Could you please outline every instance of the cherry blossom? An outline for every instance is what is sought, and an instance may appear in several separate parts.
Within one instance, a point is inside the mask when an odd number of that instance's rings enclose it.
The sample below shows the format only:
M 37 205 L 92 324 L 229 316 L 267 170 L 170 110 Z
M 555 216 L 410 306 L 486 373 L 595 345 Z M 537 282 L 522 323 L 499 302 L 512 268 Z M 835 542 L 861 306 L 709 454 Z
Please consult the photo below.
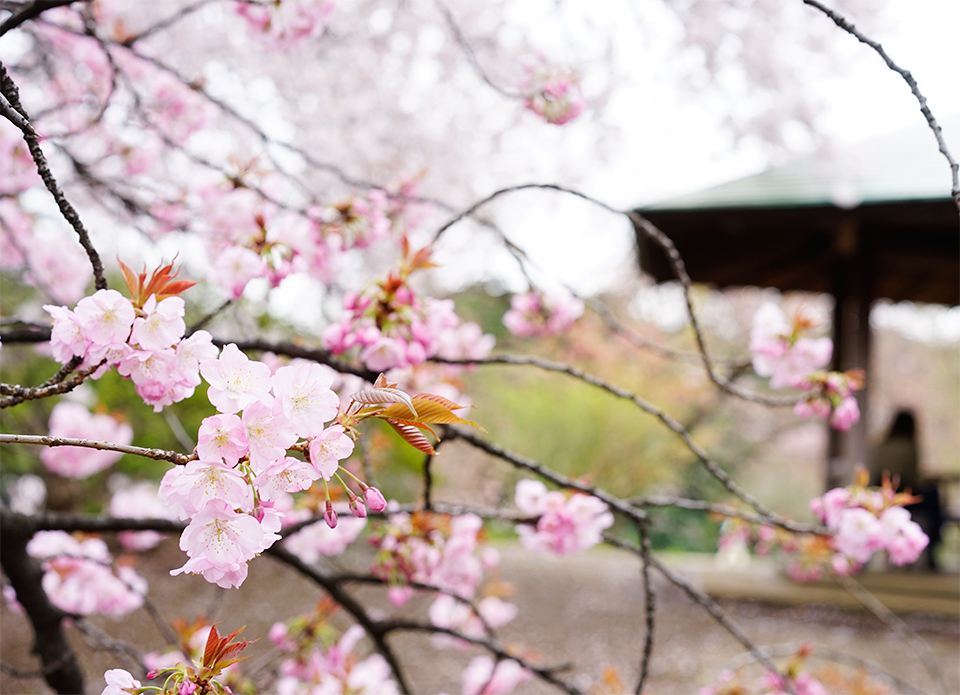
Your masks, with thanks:
M 54 407 L 50 417 L 49 426 L 50 435 L 56 437 L 77 438 L 103 441 L 126 445 L 132 443 L 133 431 L 129 424 L 121 422 L 106 414 L 93 414 L 82 404 L 69 401 L 62 401 Z M 43 449 L 40 453 L 40 459 L 48 470 L 64 477 L 83 478 L 111 467 L 123 454 L 119 452 L 82 447 L 54 447 Z
M 824 368 L 829 363 L 832 353 L 832 341 L 828 338 L 813 338 L 803 337 L 804 332 L 810 327 L 810 322 L 798 313 L 791 324 L 777 305 L 768 302 L 762 305 L 755 315 L 750 341 L 754 370 L 758 375 L 771 377 L 770 383 L 773 388 L 804 388 L 803 384 L 811 373 Z
M 297 435 L 307 438 L 317 436 L 324 430 L 324 423 L 334 418 L 339 408 L 339 399 L 331 389 L 333 378 L 329 371 L 325 370 L 318 364 L 309 362 L 302 362 L 295 365 L 290 365 L 279 368 L 273 375 L 272 380 L 273 391 L 281 407 L 284 416 Z
M 530 671 L 522 667 L 517 661 L 510 659 L 499 660 L 495 664 L 491 656 L 483 655 L 473 658 L 461 675 L 463 695 L 504 695 L 511 692 L 518 686 L 532 677 Z
M 204 418 L 199 428 L 196 452 L 202 462 L 222 462 L 231 467 L 236 465 L 242 457 L 247 454 L 249 447 L 247 435 L 240 418 L 235 414 L 220 414 Z
M 85 338 L 98 347 L 109 348 L 125 344 L 130 334 L 135 318 L 135 312 L 130 300 L 114 290 L 106 289 L 95 292 L 92 296 L 81 299 L 78 303 L 74 312 L 75 318 Z
M 141 687 L 141 683 L 137 680 L 128 672 L 122 669 L 112 669 L 104 672 L 104 677 L 106 686 L 100 695 L 130 695 L 135 692 Z
M 347 458 L 352 454 L 354 447 L 354 442 L 346 433 L 342 425 L 332 425 L 327 428 L 317 437 L 312 440 L 309 447 L 309 457 L 310 461 L 325 481 L 331 480 L 340 466 L 340 461 Z
M 613 517 L 605 503 L 590 495 L 574 494 L 568 498 L 558 491 L 548 492 L 544 484 L 533 480 L 522 480 L 517 483 L 515 502 L 520 511 L 531 516 L 539 517 L 534 528 L 526 524 L 517 525 L 517 532 L 523 545 L 534 552 L 551 551 L 560 554 L 574 553 L 593 546 L 602 540 L 602 531 L 613 525 Z
M 184 572 L 203 574 L 208 581 L 212 581 L 222 587 L 237 586 L 246 575 L 246 562 L 273 544 L 280 536 L 248 514 L 235 512 L 223 499 L 211 499 L 195 514 L 180 538 L 180 546 L 190 558 L 183 567 L 170 571 L 172 576 Z
M 563 125 L 577 118 L 585 109 L 587 105 L 580 92 L 580 78 L 574 71 L 552 66 L 541 56 L 536 64 L 527 68 L 527 74 L 521 86 L 528 95 L 524 105 L 549 123 L 556 125 Z
M 104 542 L 97 538 L 89 538 L 79 541 L 63 531 L 40 531 L 27 543 L 27 553 L 40 560 L 44 572 L 41 585 L 53 604 L 68 613 L 83 615 L 103 614 L 119 617 L 139 608 L 147 591 L 147 582 L 129 566 L 112 567 L 112 558 Z
M 252 361 L 243 354 L 234 343 L 225 345 L 217 359 L 200 360 L 200 373 L 209 384 L 208 399 L 223 414 L 233 414 L 256 402 L 271 402 L 272 398 L 269 392 L 270 384 L 270 369 L 264 364 Z
M 540 337 L 548 335 L 556 335 L 567 331 L 584 312 L 584 303 L 563 288 L 547 294 L 535 292 L 511 297 L 511 308 L 503 315 L 503 322 L 510 332 L 519 337 Z

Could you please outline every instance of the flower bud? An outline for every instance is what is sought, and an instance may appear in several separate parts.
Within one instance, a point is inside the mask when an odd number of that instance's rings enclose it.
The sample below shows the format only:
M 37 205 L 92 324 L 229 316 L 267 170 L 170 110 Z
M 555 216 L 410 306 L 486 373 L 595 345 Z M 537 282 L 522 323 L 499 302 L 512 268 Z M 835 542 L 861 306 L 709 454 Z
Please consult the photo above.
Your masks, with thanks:
M 356 518 L 366 518 L 367 514 L 367 510 L 362 501 L 356 496 L 351 496 L 349 504 L 351 512 Z
M 387 503 L 382 493 L 376 487 L 366 487 L 364 491 L 364 497 L 367 505 L 372 512 L 381 512 L 385 510 L 387 506 Z
M 328 500 L 326 503 L 324 518 L 327 524 L 331 528 L 336 528 L 337 524 L 337 514 L 332 505 L 331 501 Z

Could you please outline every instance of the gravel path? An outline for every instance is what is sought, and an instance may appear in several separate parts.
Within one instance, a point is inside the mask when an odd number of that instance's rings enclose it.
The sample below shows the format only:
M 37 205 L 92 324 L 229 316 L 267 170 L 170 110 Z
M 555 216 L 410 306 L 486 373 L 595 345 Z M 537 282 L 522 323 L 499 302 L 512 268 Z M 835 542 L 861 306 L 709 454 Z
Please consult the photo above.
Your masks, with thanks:
M 503 546 L 502 578 L 512 583 L 519 616 L 498 634 L 503 641 L 545 664 L 573 664 L 577 674 L 573 683 L 588 692 L 597 686 L 608 667 L 613 667 L 631 692 L 636 680 L 644 636 L 643 596 L 637 559 L 605 548 L 566 558 L 534 556 L 517 546 Z M 166 618 L 211 611 L 224 631 L 246 625 L 245 637 L 264 636 L 272 621 L 309 610 L 322 595 L 317 588 L 267 557 L 251 563 L 250 577 L 239 591 L 220 592 L 197 577 L 166 578 L 166 569 L 183 563 L 175 542 L 168 541 L 139 569 L 150 581 L 152 600 L 163 607 Z M 819 606 L 776 607 L 747 602 L 723 602 L 724 607 L 759 645 L 779 645 L 812 642 L 884 665 L 925 693 L 938 692 L 918 656 L 899 638 L 866 613 Z M 684 594 L 658 577 L 654 583 L 657 595 L 654 656 L 647 690 L 648 695 L 693 695 L 744 652 L 744 648 Z M 460 693 L 459 675 L 465 663 L 478 652 L 439 648 L 425 635 L 396 635 L 391 643 L 405 654 L 408 678 L 418 694 Z M 924 638 L 943 671 L 948 695 L 960 694 L 960 627 L 955 619 L 911 615 L 905 621 Z M 2 612 L 2 660 L 5 666 L 26 670 L 36 667 L 29 655 L 30 636 L 22 618 L 12 615 L 4 605 Z M 132 640 L 144 650 L 157 649 L 164 641 L 143 609 L 124 621 L 96 620 L 110 635 Z M 103 689 L 102 671 L 123 665 L 109 652 L 92 652 L 74 629 L 71 636 L 84 660 L 90 694 Z M 0 674 L 0 691 L 5 695 L 48 692 L 36 679 L 15 679 L 6 673 Z M 379 588 L 361 588 L 356 592 L 369 600 L 377 617 L 392 610 Z M 430 600 L 421 596 L 404 606 L 404 615 L 423 617 Z M 516 693 L 548 693 L 556 690 L 531 680 Z M 270 647 L 265 638 L 253 647 L 249 664 L 255 664 Z

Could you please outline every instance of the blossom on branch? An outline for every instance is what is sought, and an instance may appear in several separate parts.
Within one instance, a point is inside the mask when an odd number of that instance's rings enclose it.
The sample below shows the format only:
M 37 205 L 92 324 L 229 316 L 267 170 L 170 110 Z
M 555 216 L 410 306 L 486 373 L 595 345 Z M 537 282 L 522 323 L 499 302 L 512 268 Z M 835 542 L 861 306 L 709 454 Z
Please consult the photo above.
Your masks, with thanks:
M 105 414 L 93 414 L 82 404 L 69 401 L 62 401 L 54 407 L 50 417 L 49 426 L 50 435 L 54 437 L 89 439 L 124 445 L 131 444 L 133 437 L 133 431 L 130 425 Z M 121 452 L 83 447 L 48 447 L 40 451 L 40 459 L 48 470 L 64 477 L 73 478 L 84 478 L 110 467 L 122 456 Z
M 518 524 L 516 530 L 523 545 L 534 552 L 550 551 L 559 554 L 568 554 L 589 548 L 602 541 L 602 531 L 612 526 L 614 520 L 605 503 L 590 495 L 575 493 L 569 497 L 558 491 L 548 491 L 542 482 L 528 479 L 519 481 L 516 486 L 515 503 L 521 512 L 537 519 L 535 525 Z

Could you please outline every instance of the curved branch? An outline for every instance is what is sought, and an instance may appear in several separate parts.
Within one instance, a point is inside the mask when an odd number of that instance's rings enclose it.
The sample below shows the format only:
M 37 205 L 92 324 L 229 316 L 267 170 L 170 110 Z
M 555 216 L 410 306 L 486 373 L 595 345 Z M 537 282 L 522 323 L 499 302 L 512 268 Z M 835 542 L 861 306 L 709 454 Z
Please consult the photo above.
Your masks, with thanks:
M 959 213 L 960 211 L 960 167 L 949 151 L 942 134 L 942 130 L 928 106 L 926 98 L 921 92 L 917 83 L 911 72 L 897 65 L 883 48 L 881 44 L 866 37 L 848 20 L 833 10 L 828 8 L 816 0 L 802 0 L 804 4 L 814 8 L 823 13 L 841 29 L 854 37 L 860 42 L 872 48 L 882 59 L 889 69 L 900 75 L 907 84 L 920 105 L 920 109 L 933 133 L 938 145 L 939 150 L 945 157 L 951 170 L 952 184 L 951 194 Z
M 383 627 L 383 623 L 375 622 L 368 614 L 363 606 L 340 586 L 340 584 L 303 562 L 300 558 L 281 546 L 275 545 L 265 551 L 265 553 L 288 565 L 319 585 L 361 625 L 373 641 L 377 650 L 386 660 L 402 692 L 407 693 L 411 692 L 406 682 L 397 657 L 385 639 L 387 631 Z
M 108 285 L 105 278 L 102 262 L 76 210 L 67 199 L 52 173 L 40 146 L 38 136 L 25 130 L 23 135 L 41 178 L 53 197 L 63 216 L 74 230 L 91 263 L 97 289 L 106 289 Z M 0 91 L 12 106 L 29 123 L 29 117 L 19 101 L 19 91 L 7 72 L 2 62 L 0 62 Z
M 26 401 L 40 399 L 69 392 L 78 386 L 102 366 L 102 362 L 79 371 L 71 376 L 67 377 L 83 359 L 75 358 L 60 369 L 53 377 L 37 387 L 25 387 L 13 384 L 0 384 L 0 392 L 3 396 L 0 400 L 0 409 L 10 407 Z
M 51 9 L 70 5 L 76 2 L 82 2 L 89 3 L 91 0 L 33 0 L 32 2 L 24 3 L 25 7 L 5 20 L 0 26 L 0 37 L 15 28 L 28 21 L 37 17 L 45 11 Z
M 669 429 L 674 432 L 707 470 L 716 479 L 731 493 L 752 507 L 770 523 L 791 530 L 797 530 L 790 520 L 785 519 L 768 508 L 752 495 L 741 488 L 729 475 L 700 445 L 695 442 L 688 431 L 677 421 L 660 409 L 635 395 L 567 364 L 557 363 L 535 357 L 506 355 L 478 360 L 436 360 L 440 362 L 460 364 L 500 364 L 531 365 L 545 370 L 563 373 L 603 390 L 619 398 L 629 401 L 645 412 L 657 418 Z M 591 487 L 557 483 L 592 494 L 609 503 L 607 497 L 622 502 L 618 498 L 600 496 Z M 450 428 L 460 437 L 475 444 L 483 441 L 470 433 L 454 428 Z M 531 469 L 546 477 L 545 469 L 534 463 Z M 490 453 L 499 448 L 492 444 L 484 443 Z M 639 511 L 630 504 L 624 505 L 634 512 Z M 510 462 L 515 463 L 511 458 L 505 458 Z

